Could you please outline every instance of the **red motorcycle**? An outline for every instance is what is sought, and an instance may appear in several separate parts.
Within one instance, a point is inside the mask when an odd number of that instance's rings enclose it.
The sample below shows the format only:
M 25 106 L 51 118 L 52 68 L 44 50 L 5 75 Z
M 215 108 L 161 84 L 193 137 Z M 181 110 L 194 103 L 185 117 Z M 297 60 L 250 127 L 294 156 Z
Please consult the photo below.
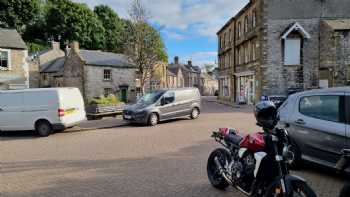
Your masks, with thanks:
M 218 148 L 211 153 L 208 159 L 207 168 L 207 172 L 210 183 L 216 188 L 222 190 L 226 189 L 230 185 L 236 188 L 248 196 L 259 197 L 291 197 L 295 196 L 316 197 L 315 193 L 308 185 L 304 179 L 289 174 L 289 164 L 293 159 L 293 153 L 289 151 L 290 143 L 287 131 L 283 129 L 276 128 L 272 130 L 267 130 L 262 133 L 257 133 L 243 136 L 234 129 L 222 128 L 219 131 L 213 132 L 212 137 L 218 142 L 224 146 L 224 148 Z

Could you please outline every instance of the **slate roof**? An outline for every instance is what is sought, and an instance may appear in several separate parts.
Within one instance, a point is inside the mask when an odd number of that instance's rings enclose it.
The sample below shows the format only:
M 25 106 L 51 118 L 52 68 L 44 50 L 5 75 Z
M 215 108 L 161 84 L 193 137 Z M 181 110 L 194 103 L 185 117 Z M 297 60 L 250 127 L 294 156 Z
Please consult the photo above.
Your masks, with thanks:
M 197 66 L 193 66 L 186 64 L 187 65 L 181 64 L 177 64 L 171 63 L 170 65 L 169 63 L 169 68 L 173 69 L 174 68 L 178 68 L 176 69 L 180 68 L 186 72 L 188 72 L 201 73 L 201 69 Z
M 17 31 L 13 29 L 4 29 L 0 28 L 0 48 L 20 49 L 27 49 L 26 45 Z
M 61 57 L 59 58 L 55 58 L 57 59 L 48 62 L 42 65 L 41 66 L 41 72 L 44 73 L 50 73 L 59 72 L 63 71 L 63 67 L 65 62 L 65 57 Z
M 325 23 L 329 25 L 332 29 L 337 30 L 350 30 L 350 19 L 339 19 L 333 20 L 329 19 L 331 20 L 323 20 Z
M 94 50 L 81 50 L 80 49 L 79 54 L 84 61 L 85 61 L 87 65 L 103 66 L 122 67 L 134 67 L 130 62 L 128 59 L 126 55 L 100 51 Z

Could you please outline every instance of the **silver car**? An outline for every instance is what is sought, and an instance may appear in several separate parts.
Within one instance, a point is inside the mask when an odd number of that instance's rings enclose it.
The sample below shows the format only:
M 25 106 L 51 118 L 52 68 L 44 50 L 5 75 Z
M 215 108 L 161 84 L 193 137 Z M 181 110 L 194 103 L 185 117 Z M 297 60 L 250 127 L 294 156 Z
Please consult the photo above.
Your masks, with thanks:
M 340 88 L 335 88 L 321 89 L 302 92 L 291 95 L 282 105 L 279 109 L 280 125 L 285 125 L 292 139 L 295 158 L 294 166 L 299 166 L 302 160 L 310 161 L 315 163 L 334 168 L 336 163 L 340 157 L 342 149 L 350 147 L 350 87 L 342 87 Z
M 126 106 L 123 112 L 123 119 L 128 122 L 139 123 L 146 124 L 152 126 L 156 125 L 160 121 L 167 120 L 182 117 L 188 116 L 194 119 L 198 118 L 201 108 L 201 96 L 199 90 L 196 88 L 180 88 L 182 89 L 177 89 L 159 90 L 145 95 L 140 99 L 138 100 L 136 104 Z

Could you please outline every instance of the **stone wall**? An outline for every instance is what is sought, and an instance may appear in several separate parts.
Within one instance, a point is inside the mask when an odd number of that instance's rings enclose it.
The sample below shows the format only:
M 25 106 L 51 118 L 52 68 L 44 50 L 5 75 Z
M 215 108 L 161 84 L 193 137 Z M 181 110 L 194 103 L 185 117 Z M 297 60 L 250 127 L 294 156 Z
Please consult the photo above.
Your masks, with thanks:
M 0 88 L 3 89 L 9 89 L 24 88 L 28 87 L 29 79 L 28 81 L 29 74 L 29 70 L 28 72 L 29 67 L 27 62 L 26 61 L 27 55 L 27 50 L 21 50 L 11 49 L 10 52 L 10 69 L 8 70 L 0 70 Z
M 136 69 L 126 68 L 117 68 L 101 66 L 92 66 L 88 65 L 84 67 L 86 72 L 85 85 L 85 95 L 88 100 L 94 97 L 104 95 L 104 88 L 111 88 L 116 94 L 120 93 L 120 86 L 128 86 L 128 94 L 129 92 L 128 99 L 133 100 L 136 95 L 135 90 Z M 103 77 L 104 69 L 108 69 L 112 71 L 112 81 L 105 81 Z
M 320 47 L 321 51 L 320 58 L 321 63 L 319 68 L 328 71 L 328 77 L 324 76 L 324 80 L 328 78 L 330 87 L 335 86 L 340 86 L 349 85 L 348 80 L 350 80 L 347 75 L 350 63 L 350 31 L 348 30 L 336 31 L 334 30 L 324 22 L 321 23 L 321 34 Z
M 267 54 L 266 61 L 263 67 L 262 74 L 262 92 L 267 95 L 276 94 L 287 94 L 288 89 L 300 88 L 305 89 L 313 88 L 318 86 L 319 48 L 319 25 L 320 19 L 316 18 L 317 19 L 291 19 L 273 20 L 269 19 L 267 29 L 268 32 L 266 45 L 263 48 Z M 283 32 L 292 24 L 297 22 L 311 35 L 311 39 L 303 39 L 302 60 L 302 65 L 288 66 L 284 65 L 283 58 L 283 41 L 281 37 Z
M 85 72 L 84 67 L 85 63 L 82 60 L 78 53 L 72 49 L 72 51 L 70 52 L 68 57 L 65 62 L 64 67 L 63 76 L 64 80 L 63 87 L 75 87 L 79 88 L 79 89 L 86 100 L 86 97 L 84 83 L 84 78 Z

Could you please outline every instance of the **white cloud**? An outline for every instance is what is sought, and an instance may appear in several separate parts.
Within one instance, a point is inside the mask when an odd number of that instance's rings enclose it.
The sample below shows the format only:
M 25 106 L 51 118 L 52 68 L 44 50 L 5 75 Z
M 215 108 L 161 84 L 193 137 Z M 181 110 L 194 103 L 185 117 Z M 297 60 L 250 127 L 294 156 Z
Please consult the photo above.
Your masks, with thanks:
M 198 66 L 203 67 L 203 66 L 208 64 L 217 65 L 217 52 L 215 51 L 206 51 L 204 52 L 197 52 L 193 53 L 190 55 L 186 57 L 184 57 L 184 61 L 190 60 L 194 63 L 193 64 Z
M 151 16 L 151 21 L 167 28 L 175 28 L 179 30 L 193 31 L 195 33 L 201 36 L 211 37 L 215 37 L 217 32 L 224 23 L 246 4 L 250 0 L 142 0 L 149 11 Z M 122 17 L 127 17 L 131 0 L 75 0 L 73 1 L 86 3 L 91 7 L 101 4 L 106 4 L 112 7 Z

